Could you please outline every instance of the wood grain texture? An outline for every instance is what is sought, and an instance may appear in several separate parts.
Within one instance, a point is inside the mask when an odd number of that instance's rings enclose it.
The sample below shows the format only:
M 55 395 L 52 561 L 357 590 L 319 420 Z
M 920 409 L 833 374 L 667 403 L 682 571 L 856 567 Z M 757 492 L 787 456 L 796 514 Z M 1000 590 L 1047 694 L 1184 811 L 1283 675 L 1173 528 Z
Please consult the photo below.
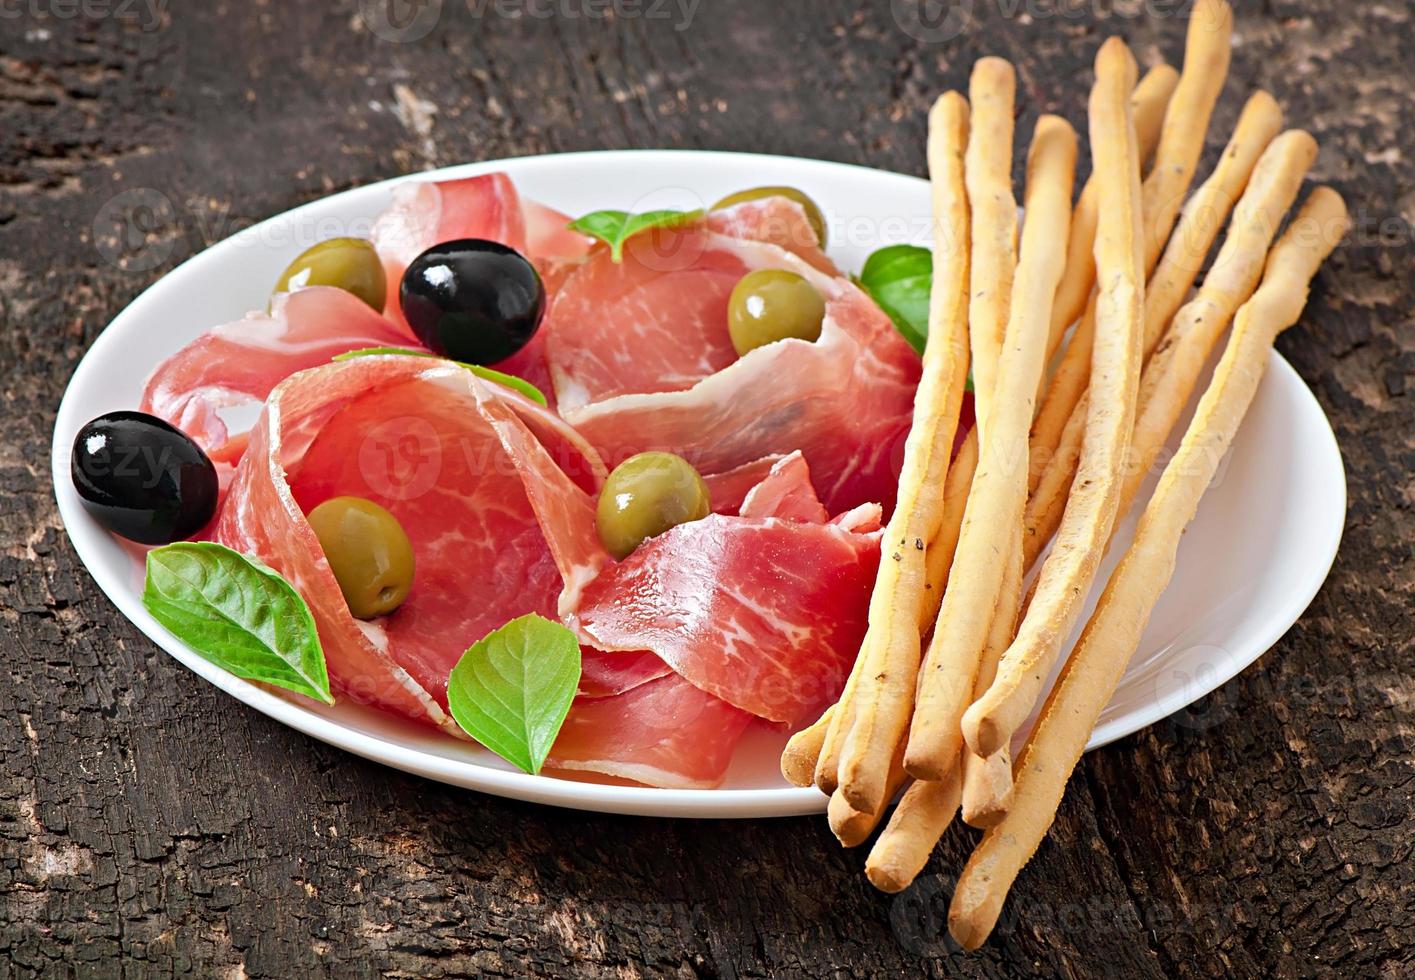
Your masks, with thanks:
M 95 18 L 56 0 L 9 5 L 0 21 L 0 780 L 0 976 L 413 976 L 502 975 L 839 976 L 1411 976 L 1414 927 L 1415 484 L 1415 254 L 1415 105 L 1408 94 L 1415 34 L 1407 4 L 1328 0 L 1237 2 L 1233 76 L 1216 112 L 1204 173 L 1252 87 L 1265 86 L 1323 144 L 1313 177 L 1336 186 L 1351 204 L 1356 229 L 1318 278 L 1306 317 L 1278 343 L 1323 402 L 1343 446 L 1351 494 L 1345 541 L 1330 579 L 1302 620 L 1264 659 L 1195 707 L 1084 759 L 1048 841 L 1020 878 L 996 938 L 970 958 L 943 943 L 942 911 L 973 832 L 955 826 L 918 885 L 895 899 L 876 894 L 861 875 L 862 854 L 840 851 L 823 819 L 708 823 L 590 816 L 509 803 L 407 777 L 303 738 L 227 698 L 155 649 L 98 592 L 66 543 L 47 476 L 50 429 L 60 393 L 81 353 L 116 313 L 163 271 L 246 224 L 333 191 L 429 166 L 537 152 L 643 146 L 739 149 L 813 156 L 923 174 L 926 107 L 943 87 L 964 85 L 975 57 L 1000 53 L 1018 65 L 1019 132 L 1050 111 L 1082 127 L 1091 56 L 1105 34 L 1122 33 L 1144 63 L 1179 56 L 1186 5 L 961 3 L 958 36 L 927 44 L 899 28 L 891 2 L 704 0 L 684 31 L 630 3 L 617 18 L 587 15 L 613 4 L 556 3 L 554 17 L 497 17 L 495 4 L 449 0 L 426 38 L 397 44 L 370 33 L 357 3 L 193 3 Z M 137 231 L 123 243 L 112 237 L 111 215 L 134 213 Z

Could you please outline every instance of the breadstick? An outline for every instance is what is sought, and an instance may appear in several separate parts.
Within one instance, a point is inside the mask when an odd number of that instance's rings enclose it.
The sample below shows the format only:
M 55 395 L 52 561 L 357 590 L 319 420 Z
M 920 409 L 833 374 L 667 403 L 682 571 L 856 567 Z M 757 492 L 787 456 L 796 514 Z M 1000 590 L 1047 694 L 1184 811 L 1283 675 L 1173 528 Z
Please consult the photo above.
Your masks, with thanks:
M 1013 779 L 1010 747 L 1005 746 L 986 759 L 964 748 L 962 755 L 964 769 L 961 810 L 964 821 L 975 828 L 985 828 L 999 821 L 1010 803 Z M 981 695 L 993 681 L 1000 656 L 1014 638 L 1022 592 L 1023 567 L 1020 537 L 1013 542 L 992 624 L 974 688 L 974 697 Z
M 1087 181 L 1075 205 L 1067 252 L 1067 265 L 1055 298 L 1047 351 L 1048 361 L 1054 355 L 1067 328 L 1082 315 L 1095 282 L 1094 239 L 1096 229 L 1099 187 L 1093 175 Z M 1167 107 L 1179 77 L 1178 72 L 1171 65 L 1161 64 L 1150 69 L 1135 88 L 1131 98 L 1140 158 L 1143 163 L 1154 153 Z
M 961 768 L 955 765 L 942 782 L 914 782 L 908 788 L 867 858 L 865 872 L 872 884 L 881 891 L 894 894 L 909 886 L 927 863 L 929 856 L 951 822 L 958 809 L 961 785 Z
M 837 705 L 830 705 L 815 723 L 792 735 L 783 752 L 780 763 L 783 776 L 791 784 L 800 787 L 812 785 L 814 772 L 828 728 L 837 709 Z
M 982 945 L 995 924 L 1010 886 L 1049 830 L 1070 775 L 1079 760 L 1102 709 L 1114 693 L 1162 591 L 1171 578 L 1180 541 L 1255 395 L 1277 334 L 1298 320 L 1306 301 L 1310 280 L 1348 226 L 1347 212 L 1339 194 L 1318 187 L 1268 258 L 1261 288 L 1238 312 L 1232 337 L 1174 459 L 1167 466 L 1137 528 L 1135 539 L 1107 586 L 1019 758 L 1013 804 L 1002 821 L 986 832 L 961 873 L 949 911 L 950 934 L 968 951 Z
M 1176 314 L 1142 379 L 1138 414 L 1128 470 L 1122 492 L 1122 507 L 1128 506 L 1146 476 L 1197 385 L 1204 366 L 1238 307 L 1253 293 L 1263 272 L 1262 256 L 1298 192 L 1303 178 L 1316 157 L 1317 143 L 1305 131 L 1291 130 L 1278 137 L 1260 159 L 1250 187 L 1235 210 L 1229 233 L 1197 296 Z
M 953 460 L 944 485 L 944 508 L 943 519 L 938 533 L 926 552 L 927 578 L 924 622 L 932 625 L 937 616 L 953 561 L 969 492 L 978 461 L 978 446 L 977 431 L 975 426 L 968 433 Z
M 1270 94 L 1258 91 L 1248 101 L 1215 170 L 1190 199 L 1156 269 L 1147 283 L 1143 357 L 1147 359 L 1193 284 L 1232 207 L 1247 184 L 1261 154 L 1279 132 L 1282 112 Z M 1079 458 L 1088 402 L 1083 395 L 1071 413 L 1056 450 L 1047 461 L 1029 499 L 1024 526 L 1024 564 L 1029 568 L 1058 527 Z
M 1048 672 L 1077 617 L 1094 578 L 1117 512 L 1126 455 L 1135 417 L 1143 330 L 1144 262 L 1140 241 L 1140 186 L 1138 153 L 1127 95 L 1134 80 L 1134 59 L 1120 38 L 1110 38 L 1099 51 L 1090 103 L 1091 144 L 1096 170 L 1101 179 L 1101 211 L 1095 247 L 1099 287 L 1095 321 L 1098 325 L 1093 355 L 1095 396 L 1089 407 L 1084 454 L 1058 537 L 1057 545 L 1044 565 L 1016 638 L 1002 656 L 994 683 L 966 712 L 962 733 L 972 751 L 987 757 L 1006 745 L 1030 712 Z
M 1212 111 L 1223 86 L 1229 62 L 1232 27 L 1231 10 L 1220 0 L 1197 0 L 1188 27 L 1183 68 L 1176 90 L 1168 105 L 1154 164 L 1143 184 L 1142 199 L 1144 256 L 1146 277 L 1154 269 L 1197 168 Z M 1056 453 L 1063 429 L 1089 381 L 1096 321 L 1093 295 L 1054 373 L 1031 432 L 1032 461 L 1029 491 L 1035 490 L 1046 462 Z
M 1012 189 L 1011 170 L 1013 146 L 1015 75 L 1012 65 L 1002 58 L 984 57 L 973 65 L 968 92 L 972 115 L 965 161 L 965 180 L 971 214 L 971 245 L 969 327 L 976 425 L 985 434 L 994 379 L 1008 321 L 1008 310 L 1017 259 L 1017 207 Z
M 864 813 L 853 809 L 839 790 L 832 794 L 827 810 L 828 822 L 833 832 L 843 847 L 852 848 L 862 844 L 878 825 L 890 801 L 908 779 L 903 767 L 902 742 L 890 765 L 885 803 L 879 810 L 872 813 Z
M 906 445 L 898 502 L 881 541 L 884 554 L 870 603 L 868 630 L 841 705 L 829 725 L 816 770 L 818 785 L 841 784 L 854 809 L 873 814 L 884 802 L 888 764 L 908 724 L 918 670 L 924 599 L 926 546 L 937 534 L 944 506 L 939 490 L 945 483 L 968 367 L 967 317 L 969 270 L 969 214 L 963 171 L 963 157 L 968 131 L 968 105 L 959 93 L 947 93 L 937 101 L 930 115 L 928 154 L 932 182 L 935 235 L 929 329 L 920 388 L 916 396 L 913 424 Z M 850 793 L 850 786 L 863 777 L 871 782 L 868 795 Z
M 995 410 L 981 434 L 981 455 L 966 506 L 955 562 L 968 570 L 968 577 L 949 582 L 919 678 L 919 689 L 905 757 L 905 769 L 917 779 L 941 780 L 959 761 L 960 719 L 972 696 L 974 680 L 1001 585 L 1009 539 L 1019 528 L 1026 497 L 1027 434 L 1044 363 L 1052 300 L 1064 265 L 1065 232 L 1069 225 L 1077 136 L 1065 119 L 1045 115 L 1039 118 L 1029 154 L 1025 221 L 1006 337 L 991 398 Z M 878 780 L 860 783 L 841 779 L 847 798 L 856 809 L 869 810 L 878 803 Z M 846 749 L 841 772 L 865 760 Z M 1127 98 L 1134 76 L 1123 90 Z
M 1093 252 L 1098 188 L 1093 178 L 1088 180 L 1074 208 L 1067 252 L 1067 264 L 1055 298 L 1047 349 L 1047 361 L 1051 360 L 1067 327 L 1081 315 L 1094 282 L 1095 269 Z M 925 599 L 933 603 L 931 610 L 926 604 L 924 620 L 931 622 L 936 615 L 957 541 L 967 494 L 977 462 L 977 427 L 968 432 L 954 459 L 946 482 L 944 519 L 939 532 L 937 549 L 930 545 Z M 1146 159 L 1155 151 L 1166 108 L 1179 75 L 1170 65 L 1161 64 L 1151 68 L 1135 88 L 1132 99 L 1141 158 Z

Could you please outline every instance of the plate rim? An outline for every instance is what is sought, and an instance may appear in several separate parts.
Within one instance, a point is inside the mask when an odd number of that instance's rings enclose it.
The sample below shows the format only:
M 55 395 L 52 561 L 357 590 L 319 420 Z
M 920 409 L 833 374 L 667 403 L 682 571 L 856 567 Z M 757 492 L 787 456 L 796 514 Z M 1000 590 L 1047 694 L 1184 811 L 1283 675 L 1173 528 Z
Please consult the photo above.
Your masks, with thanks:
M 119 582 L 107 583 L 108 573 L 95 571 L 91 538 L 106 534 L 83 509 L 67 482 L 72 433 L 87 420 L 77 418 L 80 383 L 99 370 L 108 348 L 120 342 L 114 330 L 154 291 L 172 289 L 192 275 L 213 250 L 340 199 L 419 180 L 462 178 L 505 169 L 512 173 L 518 168 L 568 163 L 576 159 L 616 157 L 758 161 L 835 170 L 928 183 L 922 177 L 851 163 L 785 155 L 694 149 L 624 149 L 524 155 L 460 164 L 392 177 L 326 195 L 274 214 L 196 252 L 140 292 L 108 322 L 74 366 L 56 411 L 50 452 L 54 493 L 63 529 L 88 576 L 127 619 L 169 656 L 236 700 L 301 733 L 374 762 L 451 785 L 527 802 L 614 814 L 714 819 L 790 816 L 824 812 L 828 799 L 812 787 L 773 787 L 722 789 L 674 789 L 600 784 L 496 768 L 476 761 L 449 759 L 350 727 L 229 673 L 203 659 L 153 619 L 132 589 Z M 1331 456 L 1335 519 L 1319 548 L 1328 558 L 1311 564 L 1302 580 L 1300 609 L 1291 623 L 1269 625 L 1249 656 L 1231 658 L 1205 682 L 1173 692 L 1097 726 L 1086 746 L 1088 752 L 1147 727 L 1218 689 L 1269 651 L 1303 615 L 1326 580 L 1335 561 L 1345 527 L 1347 487 L 1344 463 L 1332 424 L 1309 386 L 1277 350 L 1272 350 L 1265 373 L 1296 389 L 1299 411 L 1313 416 L 1303 433 L 1321 435 L 1318 455 Z

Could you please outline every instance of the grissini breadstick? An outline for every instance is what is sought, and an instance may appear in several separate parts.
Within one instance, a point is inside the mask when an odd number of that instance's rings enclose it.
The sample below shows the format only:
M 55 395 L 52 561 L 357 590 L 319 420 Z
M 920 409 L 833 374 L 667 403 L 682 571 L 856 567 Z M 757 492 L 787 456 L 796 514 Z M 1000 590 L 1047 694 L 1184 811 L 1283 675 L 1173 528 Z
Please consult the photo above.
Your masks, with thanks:
M 780 762 L 782 774 L 793 786 L 804 787 L 811 785 L 814 779 L 814 772 L 828 728 L 837 709 L 837 705 L 830 705 L 816 722 L 792 736 L 783 752 Z
M 1232 25 L 1231 10 L 1220 0 L 1199 0 L 1193 9 L 1187 33 L 1184 66 L 1176 89 L 1169 103 L 1154 163 L 1142 187 L 1143 240 L 1146 276 L 1154 269 L 1197 168 L 1212 111 L 1223 86 L 1229 62 Z M 1096 325 L 1093 299 L 1082 316 L 1051 379 L 1032 429 L 1030 449 L 1032 456 L 1030 490 L 1035 489 L 1045 463 L 1055 454 L 1063 429 L 1089 381 L 1092 344 Z
M 877 889 L 888 893 L 899 892 L 912 883 L 927 862 L 929 856 L 957 812 L 961 788 L 961 768 L 955 765 L 948 776 L 941 782 L 914 782 L 907 789 L 868 856 L 865 868 L 866 876 Z
M 1281 110 L 1268 92 L 1257 92 L 1248 100 L 1231 138 L 1213 172 L 1184 206 L 1180 220 L 1146 288 L 1144 358 L 1148 358 L 1196 279 L 1204 261 L 1261 156 L 1281 128 Z M 1046 463 L 1030 497 L 1024 527 L 1025 564 L 1029 568 L 1058 526 L 1080 453 L 1088 400 L 1083 396 L 1074 408 L 1056 448 Z
M 898 501 L 882 540 L 883 556 L 870 604 L 867 633 L 840 706 L 829 725 L 816 769 L 818 786 L 833 782 L 846 786 L 848 801 L 858 811 L 873 813 L 882 807 L 889 762 L 908 724 L 919 663 L 927 543 L 934 539 L 942 519 L 943 499 L 939 490 L 945 483 L 968 367 L 967 317 L 969 270 L 969 212 L 963 173 L 963 157 L 968 131 L 968 105 L 959 93 L 945 93 L 930 113 L 928 155 L 932 183 L 935 238 L 928 338 L 912 427 L 906 444 Z M 870 804 L 862 806 L 848 785 L 861 777 L 862 767 L 872 766 Z
M 1049 361 L 1059 346 L 1066 329 L 1082 315 L 1095 282 L 1095 269 L 1093 249 L 1096 226 L 1099 188 L 1093 175 L 1087 181 L 1075 205 L 1068 244 L 1066 268 L 1055 298 L 1047 350 Z M 1179 78 L 1178 72 L 1169 64 L 1159 64 L 1149 70 L 1136 86 L 1131 98 L 1141 162 L 1148 160 L 1156 148 L 1167 107 Z
M 1005 746 L 989 757 L 979 756 L 965 747 L 962 754 L 964 769 L 961 810 L 964 821 L 975 828 L 985 828 L 999 821 L 1011 802 L 1013 779 L 1010 746 Z M 975 697 L 981 694 L 992 682 L 1000 656 L 1014 638 L 1022 595 L 1023 566 L 1021 541 L 1019 536 L 1013 542 L 992 624 L 974 688 Z
M 1047 361 L 1051 360 L 1067 327 L 1081 315 L 1094 282 L 1094 259 L 1093 252 L 1098 188 L 1092 178 L 1086 184 L 1074 207 L 1067 251 L 1067 265 L 1055 298 L 1047 349 Z M 956 546 L 965 504 L 978 456 L 978 434 L 975 426 L 968 433 L 953 461 L 946 481 L 944 518 L 935 544 L 930 544 L 926 590 L 925 621 L 932 622 L 936 614 Z M 1147 159 L 1155 150 L 1167 105 L 1178 79 L 1178 72 L 1166 63 L 1150 69 L 1135 88 L 1132 98 L 1141 160 Z
M 1132 443 L 1131 463 L 1122 492 L 1122 507 L 1129 505 L 1193 393 L 1208 358 L 1238 308 L 1255 290 L 1263 271 L 1262 256 L 1298 192 L 1303 178 L 1318 153 L 1316 141 L 1303 130 L 1291 130 L 1278 137 L 1260 159 L 1250 187 L 1235 211 L 1226 240 L 1204 280 L 1198 295 L 1177 313 L 1142 378 L 1137 421 Z
M 944 485 L 944 513 L 939 532 L 927 548 L 926 559 L 928 579 L 926 583 L 925 622 L 932 624 L 937 616 L 955 553 L 969 491 L 978 461 L 977 429 L 973 428 L 968 433 L 953 460 Z
M 969 100 L 972 115 L 965 161 L 965 180 L 971 217 L 971 241 L 969 326 L 976 426 L 984 434 L 998 360 L 1003 343 L 1017 259 L 1017 206 L 1012 189 L 1011 170 L 1014 123 L 1015 73 L 1011 64 L 1002 58 L 984 57 L 974 64 L 969 83 Z
M 1187 31 L 1185 53 L 1180 80 L 1166 113 L 1156 157 L 1156 165 L 1141 191 L 1145 239 L 1143 243 L 1147 264 L 1151 268 L 1165 246 L 1193 178 L 1213 110 L 1226 79 L 1231 56 L 1232 11 L 1224 0 L 1199 0 L 1194 5 Z
M 1078 616 L 1094 578 L 1117 513 L 1125 460 L 1136 411 L 1143 331 L 1144 263 L 1140 240 L 1140 186 L 1138 154 L 1127 95 L 1133 82 L 1134 60 L 1122 41 L 1113 37 L 1102 46 L 1096 62 L 1097 79 L 1090 100 L 1090 133 L 1095 170 L 1101 177 L 1101 216 L 1095 241 L 1099 286 L 1093 364 L 1094 397 L 1090 403 L 1083 456 L 1053 552 L 1045 561 L 1016 639 L 1003 655 L 993 685 L 967 710 L 962 728 L 970 749 L 985 757 L 1005 746 L 1033 707 L 1042 684 Z
M 885 804 L 873 813 L 865 813 L 853 809 L 839 790 L 832 794 L 827 809 L 828 824 L 843 847 L 852 848 L 862 844 L 878 825 L 890 801 L 908 779 L 902 767 L 902 742 L 890 764 Z
M 991 397 L 994 410 L 981 434 L 980 459 L 969 495 L 955 560 L 969 575 L 950 581 L 919 677 L 919 685 L 904 768 L 917 779 L 941 780 L 959 761 L 961 715 L 972 698 L 974 680 L 1001 586 L 1009 538 L 1019 529 L 1026 497 L 1027 434 L 1044 364 L 1052 301 L 1064 264 L 1065 232 L 1069 225 L 1077 143 L 1074 129 L 1059 116 L 1040 117 L 1029 152 L 1025 223 L 1006 336 Z M 878 802 L 879 782 L 842 778 L 842 787 L 854 808 L 867 811 Z M 847 745 L 842 761 L 842 775 L 875 761 Z M 1133 67 L 1121 99 L 1126 105 L 1133 80 Z
M 1237 314 L 1234 332 L 1174 459 L 1169 463 L 1142 517 L 1133 542 L 1107 586 L 1019 758 L 1013 804 L 1002 821 L 986 832 L 961 873 L 949 910 L 950 933 L 967 950 L 977 949 L 992 930 L 1013 880 L 1049 830 L 1070 775 L 1081 756 L 1097 720 L 1123 674 L 1158 599 L 1172 576 L 1178 545 L 1255 395 L 1277 334 L 1300 318 L 1312 276 L 1347 228 L 1347 211 L 1338 193 L 1318 187 L 1268 258 L 1262 286 Z

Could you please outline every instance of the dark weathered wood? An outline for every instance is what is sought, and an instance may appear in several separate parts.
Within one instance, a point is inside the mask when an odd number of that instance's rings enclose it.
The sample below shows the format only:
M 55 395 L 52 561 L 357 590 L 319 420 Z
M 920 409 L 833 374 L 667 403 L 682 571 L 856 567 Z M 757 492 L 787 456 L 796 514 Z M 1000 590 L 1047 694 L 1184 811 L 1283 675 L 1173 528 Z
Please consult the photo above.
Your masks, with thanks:
M 353 3 L 175 3 L 152 26 L 146 14 L 99 16 L 67 0 L 38 0 L 0 10 L 0 645 L 0 975 L 302 975 L 617 974 L 861 976 L 908 971 L 939 975 L 1410 976 L 1415 922 L 1412 803 L 1412 512 L 1415 268 L 1408 222 L 1415 210 L 1409 5 L 1323 0 L 1240 3 L 1233 73 L 1209 141 L 1212 157 L 1250 86 L 1266 85 L 1323 144 L 1315 174 L 1345 193 L 1359 221 L 1353 239 L 1321 274 L 1307 317 L 1280 344 L 1329 411 L 1344 449 L 1352 495 L 1345 542 L 1331 578 L 1305 617 L 1259 664 L 1190 711 L 1086 758 L 1050 839 L 1020 879 L 1002 933 L 972 958 L 943 946 L 936 914 L 969 843 L 965 830 L 952 831 L 922 884 L 899 900 L 876 895 L 819 819 L 717 823 L 597 817 L 503 802 L 404 776 L 310 741 L 233 702 L 154 649 L 98 593 L 66 542 L 50 494 L 48 443 L 56 402 L 77 359 L 110 318 L 163 271 L 241 225 L 335 190 L 423 167 L 524 153 L 625 146 L 734 148 L 821 157 L 921 173 L 925 106 L 983 53 L 1003 53 L 1019 65 L 1023 134 L 1042 109 L 1082 122 L 1090 56 L 1106 32 L 1125 34 L 1143 59 L 1178 58 L 1187 4 L 962 3 L 965 30 L 949 43 L 921 44 L 899 29 L 889 3 L 705 1 L 685 31 L 662 19 L 473 16 L 496 5 L 449 0 L 426 39 L 394 44 L 365 30 Z M 94 239 L 94 224 L 115 194 L 145 187 L 173 204 L 125 249 Z

